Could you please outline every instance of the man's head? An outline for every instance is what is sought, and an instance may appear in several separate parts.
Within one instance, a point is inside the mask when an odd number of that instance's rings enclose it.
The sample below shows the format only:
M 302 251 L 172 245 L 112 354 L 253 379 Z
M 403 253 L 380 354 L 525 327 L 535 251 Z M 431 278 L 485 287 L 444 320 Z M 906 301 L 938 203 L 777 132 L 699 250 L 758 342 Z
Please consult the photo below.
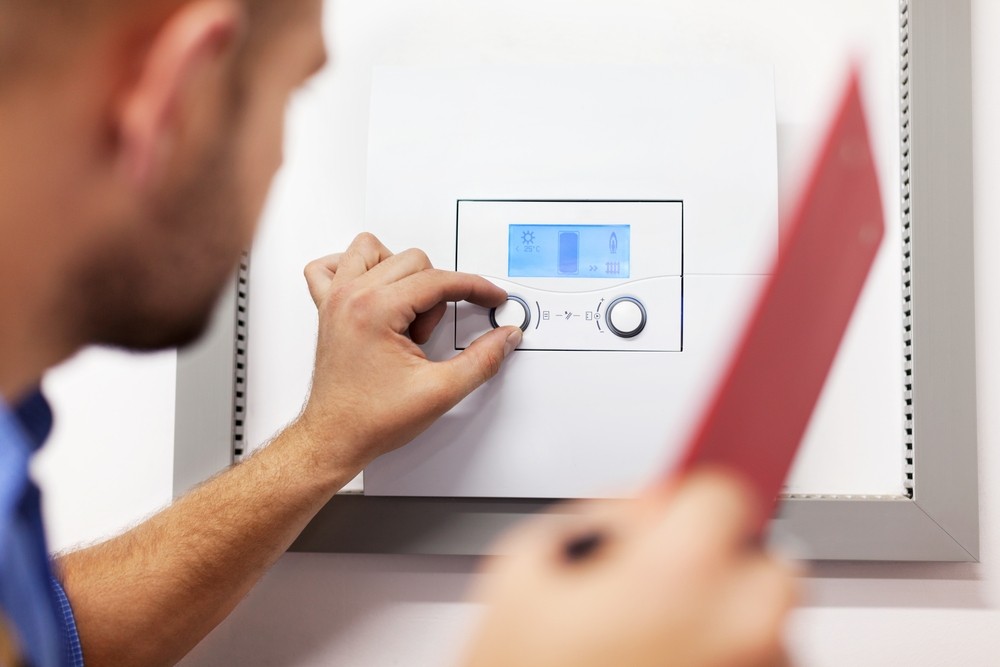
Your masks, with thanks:
M 189 342 L 202 331 L 217 296 L 251 238 L 272 177 L 280 164 L 284 113 L 290 94 L 326 61 L 321 32 L 321 0 L 0 0 L 0 246 L 0 259 L 12 272 L 0 294 L 5 319 L 32 308 L 38 335 L 62 338 L 63 355 L 86 343 L 119 345 L 135 349 L 153 349 Z

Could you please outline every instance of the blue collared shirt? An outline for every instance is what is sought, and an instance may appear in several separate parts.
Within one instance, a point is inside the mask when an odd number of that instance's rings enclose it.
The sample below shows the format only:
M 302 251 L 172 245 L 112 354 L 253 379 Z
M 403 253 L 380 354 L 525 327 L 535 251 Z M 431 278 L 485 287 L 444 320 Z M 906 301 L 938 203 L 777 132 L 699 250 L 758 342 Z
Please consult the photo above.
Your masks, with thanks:
M 16 638 L 25 663 L 32 667 L 83 667 L 82 653 L 72 610 L 60 583 L 53 576 L 42 524 L 39 490 L 29 476 L 29 460 L 48 436 L 52 426 L 52 413 L 43 396 L 37 392 L 12 411 L 0 400 L 0 609 Z

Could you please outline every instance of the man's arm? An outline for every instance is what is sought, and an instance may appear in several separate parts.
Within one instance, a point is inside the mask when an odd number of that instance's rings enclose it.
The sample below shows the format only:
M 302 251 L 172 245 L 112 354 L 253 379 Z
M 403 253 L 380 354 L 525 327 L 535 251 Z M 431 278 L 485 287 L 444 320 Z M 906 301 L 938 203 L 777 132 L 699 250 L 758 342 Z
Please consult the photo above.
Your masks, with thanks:
M 61 557 L 56 563 L 75 614 L 87 665 L 173 665 L 226 616 L 289 545 L 312 517 L 352 476 L 350 470 L 320 470 L 310 465 L 311 442 L 298 425 L 294 425 L 248 461 L 209 481 L 164 511 L 116 539 Z
M 74 610 L 88 666 L 169 665 L 179 660 L 230 612 L 334 494 L 375 457 L 402 446 L 498 371 L 503 359 L 520 341 L 520 331 L 509 327 L 489 333 L 463 353 L 446 362 L 430 363 L 417 345 L 427 340 L 452 300 L 467 300 L 487 307 L 503 303 L 505 293 L 479 277 L 433 270 L 424 254 L 413 250 L 394 256 L 371 235 L 361 235 L 345 253 L 311 263 L 305 274 L 320 316 L 315 374 L 309 400 L 300 418 L 246 462 L 214 478 L 147 522 L 109 542 L 63 556 L 57 564 Z

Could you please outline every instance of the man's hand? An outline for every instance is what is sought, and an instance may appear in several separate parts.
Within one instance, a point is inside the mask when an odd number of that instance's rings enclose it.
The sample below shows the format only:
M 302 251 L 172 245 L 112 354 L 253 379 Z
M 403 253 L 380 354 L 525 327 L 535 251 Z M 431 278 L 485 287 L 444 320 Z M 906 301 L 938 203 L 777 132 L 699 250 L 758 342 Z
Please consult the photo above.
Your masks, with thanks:
M 329 256 L 310 263 L 305 271 L 311 294 L 319 311 L 319 331 L 315 373 L 310 398 L 298 423 L 320 447 L 315 449 L 318 464 L 359 471 L 376 457 L 406 444 L 481 384 L 497 373 L 503 360 L 521 341 L 521 330 L 508 326 L 486 334 L 462 353 L 445 362 L 430 362 L 420 349 L 446 312 L 448 301 L 466 301 L 490 308 L 504 303 L 506 292 L 481 277 L 433 269 L 425 253 L 413 249 L 394 255 L 371 234 L 361 234 L 343 254 Z
M 556 530 L 548 520 L 531 525 L 509 538 L 488 573 L 480 596 L 487 605 L 485 621 L 467 655 L 466 667 L 611 667 L 773 667 L 786 664 L 781 644 L 782 625 L 795 600 L 793 572 L 750 544 L 756 502 L 740 484 L 723 475 L 701 472 L 673 487 L 630 502 L 582 504 L 578 515 Z

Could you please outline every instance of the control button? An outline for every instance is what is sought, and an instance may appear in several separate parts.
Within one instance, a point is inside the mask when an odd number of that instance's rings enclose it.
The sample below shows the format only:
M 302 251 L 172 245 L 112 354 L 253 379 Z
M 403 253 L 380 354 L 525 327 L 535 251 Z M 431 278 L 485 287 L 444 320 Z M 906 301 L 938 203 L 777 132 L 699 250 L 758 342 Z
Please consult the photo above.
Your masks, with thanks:
M 490 311 L 490 322 L 495 329 L 504 326 L 514 326 L 518 327 L 523 331 L 527 330 L 531 320 L 530 308 L 525 300 L 519 297 L 510 295 L 506 303 Z
M 622 297 L 614 300 L 607 308 L 607 324 L 612 333 L 622 338 L 633 338 L 643 331 L 647 322 L 647 315 L 644 307 L 639 301 L 631 297 Z

